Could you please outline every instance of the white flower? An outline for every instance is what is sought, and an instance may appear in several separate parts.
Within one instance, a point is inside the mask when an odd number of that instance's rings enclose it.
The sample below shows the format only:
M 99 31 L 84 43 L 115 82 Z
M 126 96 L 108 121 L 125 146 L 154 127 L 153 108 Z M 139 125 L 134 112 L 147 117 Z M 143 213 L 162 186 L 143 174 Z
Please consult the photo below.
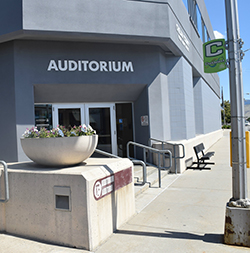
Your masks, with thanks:
M 71 134 L 75 135 L 76 136 L 77 136 L 75 132 L 72 131 Z
M 61 129 L 57 128 L 58 132 L 58 134 L 62 137 L 64 137 L 64 135 Z
M 28 137 L 30 133 L 29 129 L 25 129 L 27 130 L 23 133 L 22 137 Z
M 86 133 L 87 132 L 87 128 L 85 124 L 83 124 L 81 129 L 82 131 L 82 132 Z

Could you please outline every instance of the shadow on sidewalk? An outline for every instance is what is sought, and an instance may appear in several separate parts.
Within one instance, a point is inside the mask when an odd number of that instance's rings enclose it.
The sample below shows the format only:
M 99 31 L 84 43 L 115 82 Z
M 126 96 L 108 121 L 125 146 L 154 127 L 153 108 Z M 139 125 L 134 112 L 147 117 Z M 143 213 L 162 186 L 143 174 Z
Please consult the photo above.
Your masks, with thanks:
M 118 230 L 114 233 L 121 234 L 133 235 L 144 236 L 154 237 L 171 238 L 177 239 L 194 240 L 201 240 L 205 242 L 210 243 L 223 244 L 223 239 L 224 235 L 222 234 L 208 234 L 200 235 L 187 232 L 166 231 L 164 232 L 166 233 L 147 232 L 141 231 L 119 230 Z

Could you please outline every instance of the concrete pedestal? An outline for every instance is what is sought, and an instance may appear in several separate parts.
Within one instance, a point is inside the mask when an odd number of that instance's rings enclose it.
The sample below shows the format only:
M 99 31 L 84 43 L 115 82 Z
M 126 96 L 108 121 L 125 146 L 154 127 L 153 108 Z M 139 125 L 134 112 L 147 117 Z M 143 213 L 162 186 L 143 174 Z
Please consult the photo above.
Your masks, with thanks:
M 106 239 L 135 213 L 135 205 L 133 179 L 133 165 L 129 159 L 108 159 L 89 158 L 79 166 L 60 168 L 44 168 L 31 162 L 8 164 L 9 178 L 10 200 L 6 203 L 0 203 L 0 231 L 33 239 L 66 246 L 93 250 L 102 242 Z
M 250 247 L 250 208 L 239 208 L 226 206 L 225 230 L 224 235 L 224 244 L 237 245 Z

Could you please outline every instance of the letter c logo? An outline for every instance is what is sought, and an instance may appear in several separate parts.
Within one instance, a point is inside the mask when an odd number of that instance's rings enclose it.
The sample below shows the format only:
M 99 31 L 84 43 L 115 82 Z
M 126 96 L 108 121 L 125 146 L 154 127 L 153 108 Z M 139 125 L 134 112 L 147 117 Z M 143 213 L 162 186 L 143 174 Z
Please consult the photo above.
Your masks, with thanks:
M 213 52 L 212 53 L 212 48 L 213 46 L 218 47 L 219 47 L 223 46 L 223 42 L 221 41 L 214 41 L 216 42 L 211 42 L 211 43 L 206 45 L 205 48 L 206 57 L 212 57 L 217 56 L 223 54 L 223 49 L 218 49 Z

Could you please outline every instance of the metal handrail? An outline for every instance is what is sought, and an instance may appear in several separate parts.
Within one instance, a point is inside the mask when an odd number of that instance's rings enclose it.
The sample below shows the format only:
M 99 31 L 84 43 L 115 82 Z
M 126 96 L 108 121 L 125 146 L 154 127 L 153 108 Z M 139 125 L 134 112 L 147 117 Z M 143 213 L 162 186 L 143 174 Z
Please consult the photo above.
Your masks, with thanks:
M 3 161 L 0 160 L 0 164 L 2 164 L 4 168 L 5 185 L 5 199 L 0 199 L 0 202 L 5 203 L 9 200 L 9 188 L 8 173 L 7 164 Z
M 142 161 L 142 160 L 132 159 L 134 160 L 130 160 L 135 164 L 138 164 L 142 166 L 143 170 L 143 183 L 142 181 L 143 185 L 147 183 L 151 184 L 149 183 L 151 182 L 147 182 L 147 170 L 145 162 Z
M 148 183 L 147 180 L 146 165 L 143 161 L 135 159 L 130 160 L 135 164 L 138 164 L 142 165 L 143 169 L 143 182 L 142 182 L 143 184 Z M 122 158 L 120 157 L 115 155 L 98 149 L 95 149 L 95 152 L 100 154 L 106 156 L 113 158 Z
M 122 158 L 120 157 L 115 155 L 101 150 L 97 149 L 95 149 L 95 152 L 99 153 L 99 154 L 113 158 Z
M 159 186 L 160 188 L 161 186 L 161 169 L 168 169 L 172 167 L 172 155 L 171 151 L 167 150 L 159 150 L 145 145 L 130 141 L 127 144 L 127 157 L 132 160 L 136 158 L 130 157 L 129 152 L 129 145 L 133 145 L 139 147 L 143 149 L 143 159 L 144 163 L 148 165 L 154 166 L 156 166 L 152 164 L 147 162 L 146 159 L 146 150 L 148 150 L 154 153 L 158 154 L 158 162 L 159 166 L 157 166 L 158 168 Z M 170 165 L 166 167 L 167 166 L 162 167 L 161 165 L 160 167 L 160 156 L 163 155 L 165 159 L 166 155 L 170 160 Z M 169 154 L 166 154 L 167 153 Z
M 148 145 L 151 146 L 151 141 L 160 142 L 162 146 L 162 149 L 164 149 L 164 144 L 172 145 L 173 147 L 173 154 L 172 158 L 174 159 L 175 163 L 175 174 L 177 174 L 177 164 L 176 160 L 179 159 L 181 159 L 185 157 L 185 148 L 183 144 L 179 143 L 172 143 L 160 140 L 153 138 L 149 138 Z M 177 146 L 182 146 L 182 151 L 183 155 L 181 156 L 175 156 L 176 154 L 176 147 L 179 147 Z M 164 166 L 165 162 L 163 159 L 163 164 Z

